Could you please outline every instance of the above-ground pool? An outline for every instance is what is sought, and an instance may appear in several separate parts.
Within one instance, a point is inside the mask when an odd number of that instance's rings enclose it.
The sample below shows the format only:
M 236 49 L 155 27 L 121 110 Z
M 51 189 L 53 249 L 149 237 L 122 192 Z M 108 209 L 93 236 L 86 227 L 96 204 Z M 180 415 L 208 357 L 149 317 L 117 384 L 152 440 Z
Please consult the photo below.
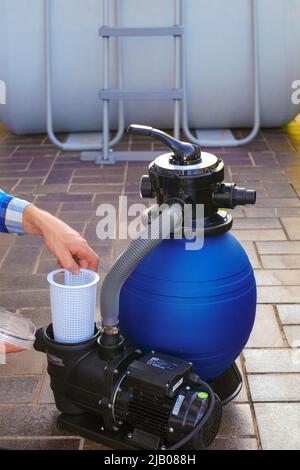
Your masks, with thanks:
M 189 124 L 193 128 L 252 127 L 254 112 L 253 59 L 251 28 L 251 0 L 183 0 L 187 71 L 187 88 Z M 103 23 L 103 2 L 99 0 L 51 0 L 51 26 L 54 129 L 68 132 L 100 130 L 102 126 L 102 104 L 99 98 L 99 92 L 103 87 L 103 41 L 98 32 Z M 0 104 L 0 119 L 15 133 L 44 132 L 46 128 L 44 7 L 46 2 L 40 0 L 0 0 L 0 78 L 6 85 L 6 104 Z M 259 0 L 257 20 L 259 35 L 260 108 L 262 126 L 279 126 L 291 120 L 300 110 L 300 106 L 292 103 L 292 83 L 300 79 L 300 0 Z M 174 87 L 174 39 L 170 37 L 122 38 L 124 65 L 124 87 L 131 89 L 165 89 Z M 169 26 L 174 24 L 174 0 L 120 0 L 120 24 L 124 26 Z M 134 101 L 126 103 L 126 123 L 137 122 L 163 128 L 170 128 L 173 124 L 173 102 L 152 100 L 143 102 Z M 111 87 L 117 87 L 116 49 L 116 39 L 112 39 L 111 55 Z M 117 105 L 115 101 L 111 106 L 111 128 L 117 128 Z M 111 4 L 111 25 L 115 20 L 115 0 Z

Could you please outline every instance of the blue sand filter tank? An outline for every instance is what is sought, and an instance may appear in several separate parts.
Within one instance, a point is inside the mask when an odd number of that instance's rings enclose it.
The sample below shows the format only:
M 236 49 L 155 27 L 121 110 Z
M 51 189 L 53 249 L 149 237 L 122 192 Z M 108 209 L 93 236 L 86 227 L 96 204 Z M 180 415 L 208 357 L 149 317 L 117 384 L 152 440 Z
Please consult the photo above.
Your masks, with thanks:
M 246 343 L 253 326 L 256 306 L 256 286 L 252 268 L 245 251 L 230 233 L 217 236 L 206 236 L 203 249 L 196 251 L 185 251 L 185 240 L 166 240 L 147 257 L 131 276 L 123 288 L 121 296 L 121 325 L 124 332 L 136 345 L 144 349 L 149 347 L 176 355 L 193 362 L 196 371 L 205 380 L 211 380 L 223 373 L 239 355 Z
M 142 196 L 150 198 L 156 197 L 159 204 L 166 203 L 171 206 L 174 202 L 181 204 L 204 204 L 204 246 L 198 250 L 186 250 L 186 239 L 166 239 L 145 257 L 128 278 L 121 291 L 120 300 L 120 324 L 122 333 L 135 345 L 145 351 L 153 349 L 184 358 L 193 363 L 196 371 L 203 380 L 212 380 L 224 373 L 239 355 L 246 344 L 254 324 L 256 307 L 256 284 L 252 267 L 246 253 L 241 245 L 229 231 L 232 225 L 232 217 L 225 211 L 218 208 L 233 208 L 238 205 L 255 204 L 256 193 L 234 185 L 222 183 L 224 176 L 224 163 L 213 155 L 202 152 L 194 145 L 179 143 L 159 131 L 137 126 L 131 128 L 132 132 L 145 133 L 165 142 L 172 149 L 172 153 L 161 156 L 150 165 L 149 175 L 142 178 Z

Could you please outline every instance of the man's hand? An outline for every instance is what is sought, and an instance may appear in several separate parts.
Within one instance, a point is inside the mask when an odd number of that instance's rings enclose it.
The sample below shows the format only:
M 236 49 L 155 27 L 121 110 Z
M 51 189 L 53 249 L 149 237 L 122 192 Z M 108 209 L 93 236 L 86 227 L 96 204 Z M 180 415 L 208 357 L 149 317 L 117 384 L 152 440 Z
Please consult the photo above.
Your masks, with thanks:
M 80 268 L 90 269 L 96 272 L 98 268 L 99 258 L 81 235 L 66 224 L 49 213 L 37 208 L 33 205 L 29 205 L 24 211 L 23 218 L 23 224 L 25 233 L 32 235 L 40 235 L 44 238 L 44 242 L 48 249 L 57 259 L 59 265 L 74 274 L 79 274 Z

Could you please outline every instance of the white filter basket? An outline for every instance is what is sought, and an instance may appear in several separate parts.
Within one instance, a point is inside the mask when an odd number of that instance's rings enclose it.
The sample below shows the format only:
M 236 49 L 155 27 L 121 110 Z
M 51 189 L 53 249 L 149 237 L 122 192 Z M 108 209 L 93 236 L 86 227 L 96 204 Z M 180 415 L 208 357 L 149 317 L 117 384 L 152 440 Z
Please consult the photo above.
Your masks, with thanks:
M 65 270 L 59 269 L 49 274 L 47 279 L 50 285 L 50 294 L 54 337 L 55 341 L 63 343 L 78 343 L 92 338 L 94 334 L 97 285 L 100 279 L 98 274 L 90 270 L 82 269 L 79 275 L 74 275 Z

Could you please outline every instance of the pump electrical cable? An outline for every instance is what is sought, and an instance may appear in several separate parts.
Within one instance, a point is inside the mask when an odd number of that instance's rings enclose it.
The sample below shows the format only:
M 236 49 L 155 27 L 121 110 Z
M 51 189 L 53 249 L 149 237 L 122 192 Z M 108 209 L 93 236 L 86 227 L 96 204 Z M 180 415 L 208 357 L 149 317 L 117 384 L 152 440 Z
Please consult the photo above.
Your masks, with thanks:
M 206 423 L 211 416 L 215 406 L 216 400 L 215 394 L 211 387 L 200 379 L 198 379 L 197 384 L 201 385 L 208 393 L 210 396 L 210 404 L 208 409 L 207 412 L 203 418 L 191 432 L 175 444 L 170 447 L 169 446 L 166 450 L 168 451 L 173 450 L 177 450 L 184 446 L 186 444 L 197 434 Z

